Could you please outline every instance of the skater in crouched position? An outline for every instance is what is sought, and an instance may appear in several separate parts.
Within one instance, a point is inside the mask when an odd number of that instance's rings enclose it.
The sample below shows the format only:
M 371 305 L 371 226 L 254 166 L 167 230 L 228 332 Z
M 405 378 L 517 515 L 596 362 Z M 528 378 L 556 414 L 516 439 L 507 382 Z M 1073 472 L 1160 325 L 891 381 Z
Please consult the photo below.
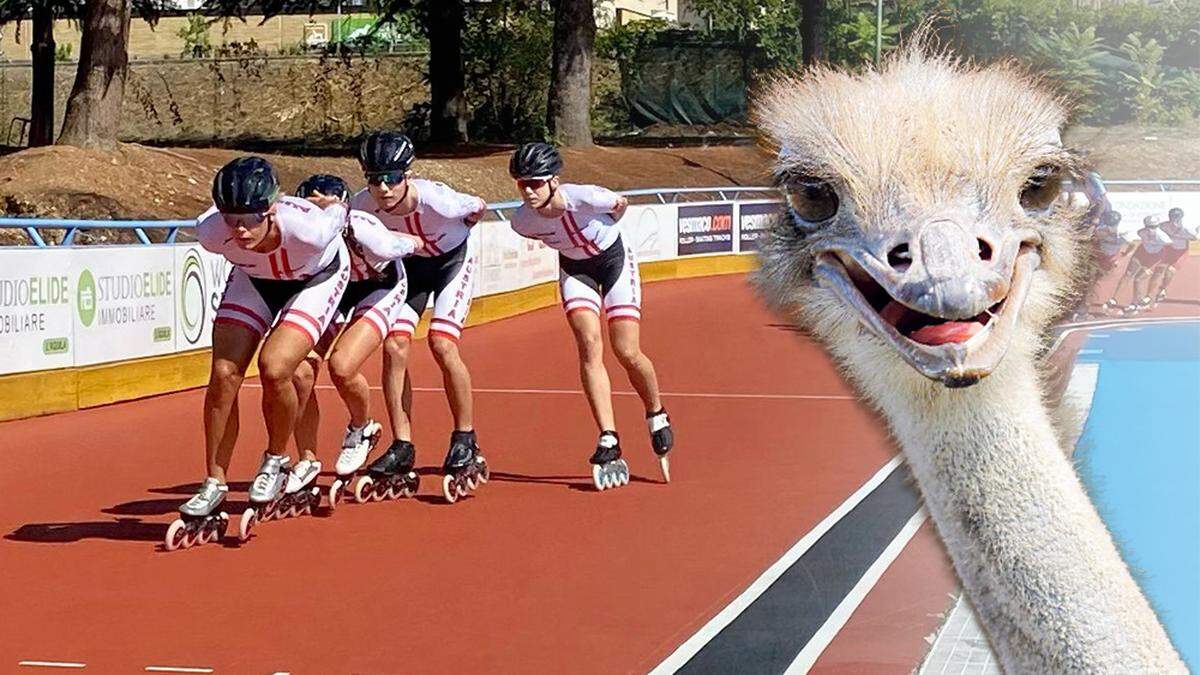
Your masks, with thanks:
M 331 379 L 347 409 L 350 419 L 336 464 L 337 476 L 328 490 L 331 509 L 351 491 L 359 502 L 391 496 L 412 495 L 418 487 L 418 476 L 386 454 L 370 466 L 369 475 L 353 479 L 380 438 L 382 428 L 370 415 L 370 385 L 360 370 L 365 360 L 379 348 L 407 297 L 407 277 L 399 260 L 424 246 L 419 236 L 388 231 L 373 215 L 351 209 L 346 222 L 345 238 L 350 262 L 350 280 L 327 331 L 297 373 L 308 396 L 296 433 L 296 444 L 302 456 L 289 477 L 287 492 L 302 490 L 317 476 L 322 468 L 314 450 L 321 415 L 313 385 L 322 361 L 327 360 Z M 295 193 L 324 208 L 349 201 L 349 186 L 338 175 L 318 174 L 305 179 Z M 399 439 L 411 445 L 408 419 L 397 420 Z
M 411 471 L 416 455 L 406 427 L 412 415 L 411 385 L 407 377 L 407 362 L 413 334 L 421 316 L 432 300 L 432 314 L 427 344 L 440 370 L 454 425 L 443 465 L 443 496 L 452 503 L 489 478 L 486 460 L 481 456 L 473 422 L 473 405 L 470 373 L 457 348 L 472 301 L 474 278 L 478 270 L 476 249 L 469 232 L 487 211 L 486 202 L 479 197 L 458 192 L 441 183 L 410 176 L 416 152 L 410 139 L 398 131 L 376 131 L 365 136 L 358 149 L 358 156 L 368 187 L 351 197 L 351 207 L 377 217 L 389 230 L 415 235 L 423 241 L 422 248 L 402 261 L 408 281 L 408 299 L 400 306 L 384 344 L 383 387 L 395 441 L 371 467 L 387 466 L 399 471 Z
M 275 168 L 259 156 L 234 159 L 217 172 L 212 189 L 214 205 L 197 220 L 196 238 L 206 250 L 224 256 L 233 266 L 213 325 L 211 370 L 203 411 L 207 476 L 199 492 L 180 507 L 182 517 L 169 527 L 165 543 L 168 549 L 216 540 L 224 531 L 229 518 L 218 510 L 227 493 L 226 475 L 238 434 L 238 392 L 259 344 L 258 367 L 263 390 L 262 409 L 267 429 L 268 447 L 248 493 L 252 506 L 243 517 L 243 532 L 259 520 L 293 508 L 291 504 L 280 509 L 279 499 L 287 478 L 286 445 L 293 432 L 301 403 L 292 377 L 329 323 L 350 277 L 349 262 L 342 236 L 346 215 L 344 205 L 322 209 L 306 200 L 280 196 Z
M 610 381 L 602 359 L 603 346 L 600 316 L 604 311 L 613 350 L 645 407 L 653 449 L 659 459 L 664 480 L 670 481 L 668 455 L 674 443 L 669 417 L 663 408 L 654 366 L 640 346 L 641 290 L 637 263 L 633 251 L 624 240 L 617 224 L 628 206 L 626 198 L 599 186 L 560 183 L 559 176 L 563 162 L 557 149 L 547 143 L 528 143 L 515 150 L 508 167 L 523 201 L 513 216 L 512 227 L 519 235 L 540 241 L 558 251 L 563 307 L 578 348 L 582 384 L 600 435 L 591 463 L 595 486 L 600 490 L 629 483 L 629 469 L 622 457 L 613 411 Z

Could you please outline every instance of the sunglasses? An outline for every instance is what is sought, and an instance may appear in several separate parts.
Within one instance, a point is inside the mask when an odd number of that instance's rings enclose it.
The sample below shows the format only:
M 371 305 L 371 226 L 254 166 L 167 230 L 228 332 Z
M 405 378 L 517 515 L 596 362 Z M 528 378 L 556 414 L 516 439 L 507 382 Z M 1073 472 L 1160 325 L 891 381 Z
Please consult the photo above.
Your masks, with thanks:
M 259 213 L 237 214 L 224 214 L 224 221 L 231 227 L 241 227 L 247 229 L 253 228 L 268 218 L 270 212 L 263 212 Z
M 538 190 L 550 181 L 547 179 L 521 179 L 516 181 L 518 188 L 522 189 L 529 188 L 534 190 Z
M 365 174 L 366 181 L 370 185 L 375 185 L 386 184 L 390 186 L 398 185 L 405 180 L 405 172 L 401 171 L 392 171 L 388 172 L 372 173 Z

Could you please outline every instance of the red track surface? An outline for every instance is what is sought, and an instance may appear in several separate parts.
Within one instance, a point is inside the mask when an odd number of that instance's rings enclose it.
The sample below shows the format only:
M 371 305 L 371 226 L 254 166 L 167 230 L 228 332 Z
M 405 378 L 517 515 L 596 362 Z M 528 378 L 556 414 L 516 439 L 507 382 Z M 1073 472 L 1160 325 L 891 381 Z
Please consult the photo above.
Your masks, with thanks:
M 22 659 L 85 662 L 91 672 L 140 671 L 146 665 L 203 666 L 222 672 L 624 672 L 649 670 L 692 634 L 895 454 L 880 422 L 855 401 L 819 348 L 783 327 L 756 302 L 741 276 L 653 284 L 648 289 L 642 339 L 667 393 L 666 401 L 680 438 L 670 486 L 660 484 L 636 396 L 617 396 L 618 419 L 635 482 L 616 491 L 594 492 L 586 463 L 596 436 L 581 394 L 477 392 L 476 425 L 494 480 L 455 506 L 442 503 L 436 474 L 448 438 L 449 418 L 441 393 L 417 391 L 416 441 L 424 481 L 417 499 L 344 506 L 332 517 L 304 517 L 268 523 L 243 547 L 212 545 L 169 554 L 158 549 L 167 525 L 202 473 L 199 390 L 69 414 L 1 424 L 6 466 L 0 477 L 0 615 L 0 671 Z M 926 524 L 816 665 L 821 672 L 860 672 L 865 657 L 874 672 L 908 672 L 918 663 L 954 583 L 940 546 Z M 461 344 L 477 389 L 578 390 L 574 348 L 559 309 L 549 309 L 469 330 Z M 239 478 L 228 511 L 244 509 L 244 490 L 264 443 L 257 388 L 246 388 L 242 398 L 243 436 L 231 475 Z M 324 389 L 323 459 L 330 464 L 346 417 L 333 391 Z M 414 377 L 418 388 L 435 387 L 441 379 L 424 348 L 416 350 Z M 609 365 L 616 390 L 629 391 L 616 362 Z M 377 359 L 367 367 L 377 382 Z

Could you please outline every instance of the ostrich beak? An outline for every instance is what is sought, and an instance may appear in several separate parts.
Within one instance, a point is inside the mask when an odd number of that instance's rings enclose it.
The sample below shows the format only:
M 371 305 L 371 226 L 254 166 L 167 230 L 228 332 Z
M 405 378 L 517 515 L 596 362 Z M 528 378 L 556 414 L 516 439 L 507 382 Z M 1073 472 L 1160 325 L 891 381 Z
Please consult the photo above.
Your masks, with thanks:
M 1005 237 L 988 237 L 1003 242 L 995 251 L 978 243 L 986 240 L 969 236 L 963 228 L 942 221 L 926 224 L 901 250 L 893 247 L 891 255 L 852 242 L 830 243 L 819 250 L 813 270 L 819 281 L 855 310 L 863 327 L 896 349 L 900 356 L 918 372 L 951 388 L 973 385 L 995 370 L 1005 354 L 1035 271 L 1040 264 L 1040 235 L 1032 231 L 1011 232 Z

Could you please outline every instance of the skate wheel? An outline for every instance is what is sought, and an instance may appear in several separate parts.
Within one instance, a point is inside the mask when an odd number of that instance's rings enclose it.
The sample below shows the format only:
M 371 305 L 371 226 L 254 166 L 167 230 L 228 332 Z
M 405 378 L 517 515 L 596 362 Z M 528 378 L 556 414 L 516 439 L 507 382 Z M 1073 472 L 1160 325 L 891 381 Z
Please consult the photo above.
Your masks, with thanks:
M 477 476 L 473 475 L 469 475 L 465 477 L 465 482 L 467 489 L 472 491 L 478 488 L 479 482 Z
M 452 504 L 456 502 L 459 496 L 456 484 L 452 475 L 445 475 L 442 482 L 443 495 L 447 501 Z
M 479 471 L 478 478 L 478 482 L 482 484 L 487 483 L 490 478 L 490 472 L 486 460 L 482 456 L 478 456 L 477 460 Z
M 259 519 L 256 511 L 252 508 L 247 508 L 243 514 L 239 523 L 239 540 L 244 542 L 249 539 L 251 530 L 257 523 Z
M 355 483 L 354 490 L 354 496 L 356 503 L 362 504 L 370 500 L 373 495 L 372 485 L 374 481 L 370 476 L 363 476 Z
M 186 522 L 181 518 L 172 522 L 168 528 L 164 540 L 164 546 L 167 551 L 173 551 L 181 548 L 186 538 Z
M 221 535 L 219 528 L 219 525 L 214 524 L 202 530 L 202 536 L 199 541 L 199 543 L 205 544 L 217 541 Z
M 335 479 L 330 486 L 328 490 L 328 495 L 329 506 L 331 510 L 335 509 L 338 503 L 343 483 L 340 479 Z
M 592 469 L 593 479 L 593 483 L 598 491 L 603 491 L 606 487 L 606 478 L 600 465 L 593 465 Z
M 384 500 L 387 496 L 388 488 L 387 484 L 383 482 L 376 482 L 371 487 L 369 491 L 369 499 L 376 502 Z
M 665 455 L 659 458 L 660 469 L 664 480 L 664 482 L 670 483 L 670 465 L 668 457 Z
M 198 532 L 193 532 L 190 528 L 186 528 L 182 537 L 182 548 L 190 548 L 196 545 L 197 541 L 201 538 L 202 534 Z

